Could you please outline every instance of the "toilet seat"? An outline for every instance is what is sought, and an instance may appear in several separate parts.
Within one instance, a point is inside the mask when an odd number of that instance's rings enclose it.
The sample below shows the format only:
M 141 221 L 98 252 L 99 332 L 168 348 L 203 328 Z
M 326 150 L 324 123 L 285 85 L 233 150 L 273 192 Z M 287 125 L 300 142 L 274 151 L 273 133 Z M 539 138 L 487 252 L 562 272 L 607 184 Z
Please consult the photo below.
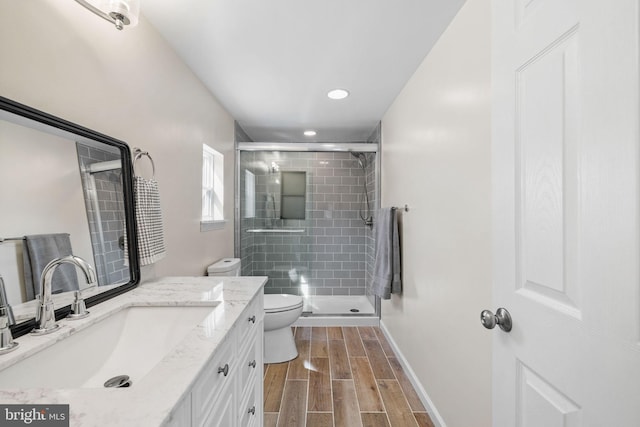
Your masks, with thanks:
M 303 301 L 302 297 L 296 295 L 280 294 L 264 294 L 264 309 L 265 313 L 275 313 L 287 311 L 295 310 L 303 306 Z

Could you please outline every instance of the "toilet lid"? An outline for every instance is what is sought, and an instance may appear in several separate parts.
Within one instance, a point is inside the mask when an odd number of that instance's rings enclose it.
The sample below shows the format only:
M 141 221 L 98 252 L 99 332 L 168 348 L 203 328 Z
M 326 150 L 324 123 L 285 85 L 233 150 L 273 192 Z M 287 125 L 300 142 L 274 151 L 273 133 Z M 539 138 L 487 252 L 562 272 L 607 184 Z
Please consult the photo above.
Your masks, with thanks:
M 284 294 L 264 294 L 264 308 L 265 312 L 277 312 L 290 310 L 298 308 L 302 306 L 303 301 L 302 297 L 296 295 Z

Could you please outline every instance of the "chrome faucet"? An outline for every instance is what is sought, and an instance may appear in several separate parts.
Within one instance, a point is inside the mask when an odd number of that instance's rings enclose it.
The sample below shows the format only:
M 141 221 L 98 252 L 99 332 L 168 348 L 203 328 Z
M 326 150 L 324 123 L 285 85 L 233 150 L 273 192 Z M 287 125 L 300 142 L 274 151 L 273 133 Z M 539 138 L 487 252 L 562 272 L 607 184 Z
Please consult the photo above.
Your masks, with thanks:
M 39 302 L 36 314 L 36 328 L 30 333 L 38 335 L 46 334 L 55 331 L 59 326 L 56 322 L 53 302 L 52 297 L 52 278 L 55 271 L 59 265 L 66 263 L 72 264 L 79 268 L 84 274 L 88 285 L 96 281 L 96 275 L 94 270 L 86 261 L 79 257 L 73 255 L 69 255 L 61 258 L 57 258 L 48 263 L 43 269 L 41 277 L 41 285 L 39 297 Z

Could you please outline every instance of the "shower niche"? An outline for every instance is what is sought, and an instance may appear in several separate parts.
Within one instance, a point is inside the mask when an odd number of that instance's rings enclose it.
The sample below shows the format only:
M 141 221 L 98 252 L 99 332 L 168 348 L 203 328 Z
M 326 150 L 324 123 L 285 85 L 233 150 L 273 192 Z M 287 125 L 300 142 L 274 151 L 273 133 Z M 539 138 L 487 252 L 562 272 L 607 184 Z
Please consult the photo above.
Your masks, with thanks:
M 302 171 L 283 171 L 280 177 L 280 198 L 281 202 L 280 219 L 293 219 L 304 220 L 306 217 L 305 210 L 306 194 L 306 172 Z

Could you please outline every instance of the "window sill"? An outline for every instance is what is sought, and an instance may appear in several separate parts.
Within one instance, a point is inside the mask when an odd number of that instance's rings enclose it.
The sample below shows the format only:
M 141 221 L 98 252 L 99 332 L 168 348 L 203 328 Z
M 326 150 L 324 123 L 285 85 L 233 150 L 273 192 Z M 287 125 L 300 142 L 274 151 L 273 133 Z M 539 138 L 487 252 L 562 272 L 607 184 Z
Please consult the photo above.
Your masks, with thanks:
M 204 220 L 200 222 L 200 231 L 203 232 L 214 230 L 223 229 L 228 221 L 226 220 L 208 220 L 204 221 Z

